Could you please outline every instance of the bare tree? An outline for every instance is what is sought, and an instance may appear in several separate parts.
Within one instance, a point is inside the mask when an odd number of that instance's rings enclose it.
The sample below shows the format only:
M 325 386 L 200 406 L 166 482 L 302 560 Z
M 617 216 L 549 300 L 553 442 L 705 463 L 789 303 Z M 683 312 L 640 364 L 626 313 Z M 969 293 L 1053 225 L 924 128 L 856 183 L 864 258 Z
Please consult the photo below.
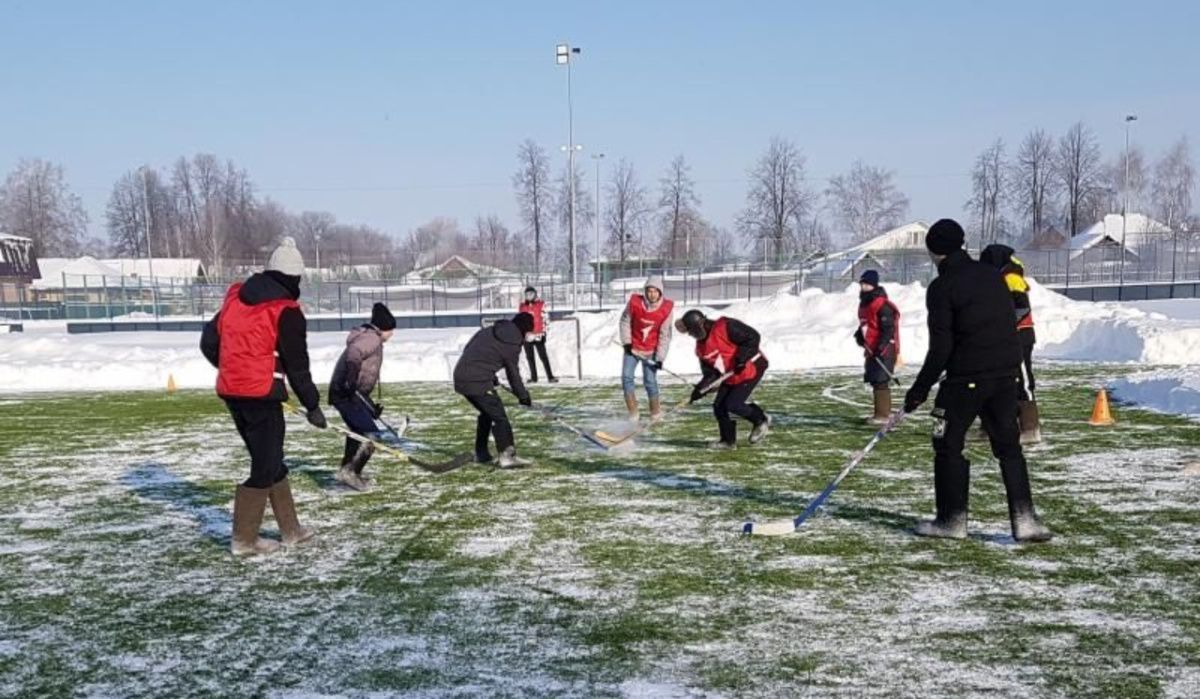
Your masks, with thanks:
M 552 218 L 554 202 L 554 195 L 550 180 L 549 161 L 545 151 L 532 140 L 526 140 L 519 146 L 517 156 L 519 167 L 513 178 L 513 185 L 515 190 L 520 217 L 525 226 L 525 232 L 533 234 L 533 253 L 535 274 L 540 274 L 540 267 Z
M 737 239 L 731 230 L 725 228 L 713 227 L 708 257 L 708 262 L 717 265 L 727 264 L 735 261 L 740 252 Z
M 1035 129 L 1025 136 L 1009 175 L 1010 197 L 1028 224 L 1028 232 L 1033 235 L 1040 235 L 1046 227 L 1046 213 L 1054 208 L 1054 203 L 1057 192 L 1057 181 L 1053 174 L 1055 155 L 1054 142 L 1051 136 L 1041 129 Z
M 1081 217 L 1085 212 L 1087 202 L 1095 197 L 1102 174 L 1100 149 L 1095 137 L 1089 128 L 1081 122 L 1077 122 L 1060 138 L 1055 158 L 1054 168 L 1056 177 L 1066 197 L 1065 205 L 1069 236 L 1073 238 L 1081 229 Z
M 838 222 L 850 234 L 852 243 L 862 242 L 898 225 L 907 213 L 910 201 L 896 186 L 893 181 L 894 173 L 888 170 L 869 166 L 856 160 L 848 173 L 831 178 L 826 193 Z
M 1129 212 L 1145 212 L 1148 204 L 1148 194 L 1150 186 L 1149 170 L 1143 150 L 1135 144 L 1130 147 L 1128 155 L 1123 149 L 1118 155 L 1104 170 L 1104 177 L 1100 188 L 1103 195 L 1105 213 L 1123 211 L 1126 205 L 1126 194 Z M 1126 182 L 1126 162 L 1128 158 L 1128 182 Z
M 997 241 L 1003 228 L 1000 208 L 1004 205 L 1008 188 L 1007 178 L 1008 168 L 1004 155 L 1005 145 L 1002 139 L 997 139 L 977 156 L 972 172 L 972 195 L 964 207 L 975 216 L 979 226 L 980 248 Z
M 1192 202 L 1192 194 L 1195 183 L 1195 168 L 1191 160 L 1189 144 L 1186 137 L 1181 137 L 1155 165 L 1152 189 L 1152 197 L 1156 214 L 1161 221 L 1174 231 L 1185 222 L 1191 212 Z
M 78 253 L 82 239 L 86 236 L 87 217 L 80 200 L 67 186 L 62 167 L 39 159 L 27 160 L 22 159 L 0 187 L 0 230 L 15 235 L 32 238 L 34 255 L 47 256 L 72 256 Z
M 672 260 L 690 260 L 693 256 L 692 245 L 700 217 L 697 211 L 701 201 L 695 191 L 695 184 L 690 175 L 690 167 L 686 162 L 683 155 L 678 155 L 670 164 L 664 176 L 660 180 L 661 193 L 659 200 L 660 216 L 664 239 L 663 244 L 667 257 Z
M 307 259 L 311 259 L 315 265 L 319 262 L 321 267 L 327 267 L 333 260 L 328 253 L 335 245 L 332 234 L 337 224 L 337 219 L 332 213 L 323 211 L 305 211 L 292 219 L 289 229 L 299 248 Z M 320 259 L 319 251 L 325 253 L 324 259 Z
M 486 217 L 479 216 L 475 219 L 476 237 L 474 244 L 475 256 L 471 258 L 495 267 L 509 268 L 520 265 L 528 253 L 528 247 L 520 240 L 514 237 L 498 215 L 492 214 Z
M 813 201 L 813 195 L 805 188 L 804 175 L 805 158 L 791 141 L 776 137 L 753 169 L 749 170 L 750 182 L 746 207 L 740 214 L 738 224 L 743 233 L 763 244 L 764 256 L 769 245 L 775 261 L 780 263 L 791 253 L 805 254 L 804 243 L 800 235 L 804 221 Z
M 629 252 L 636 242 L 640 242 L 644 217 L 649 213 L 646 189 L 639 183 L 633 165 L 625 159 L 621 159 L 613 172 L 607 188 L 607 208 L 605 225 L 608 233 L 608 243 L 610 250 L 616 249 L 618 261 L 624 262 L 629 256 Z M 645 252 L 639 249 L 638 254 L 642 256 Z

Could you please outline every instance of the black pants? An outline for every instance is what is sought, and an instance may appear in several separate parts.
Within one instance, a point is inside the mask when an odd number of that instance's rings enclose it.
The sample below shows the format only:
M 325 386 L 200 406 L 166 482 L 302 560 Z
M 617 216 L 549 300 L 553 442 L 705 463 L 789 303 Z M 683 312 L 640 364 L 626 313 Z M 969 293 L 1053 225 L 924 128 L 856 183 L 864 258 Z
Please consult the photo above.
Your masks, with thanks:
M 882 356 L 873 355 L 866 358 L 864 366 L 864 382 L 875 388 L 887 388 L 891 381 L 891 377 L 895 372 L 896 356 L 890 352 Z
M 1036 389 L 1032 358 L 1034 344 L 1026 344 L 1022 346 L 1023 360 L 1020 376 L 1020 400 L 1027 401 L 1031 401 L 1035 399 L 1035 391 Z
M 762 423 L 766 418 L 765 414 L 759 406 L 748 399 L 760 381 L 767 367 L 765 359 L 757 362 L 758 372 L 753 380 L 733 385 L 727 383 L 721 384 L 713 403 L 713 412 L 718 422 L 721 441 L 730 444 L 736 443 L 736 424 L 730 416 L 731 413 L 747 420 L 756 426 Z
M 1025 458 L 1020 443 L 1017 402 L 1020 389 L 1018 377 L 1009 377 L 971 381 L 948 380 L 939 386 L 933 413 L 935 418 L 933 441 L 935 495 L 938 521 L 949 522 L 967 515 L 970 462 L 963 457 L 965 434 L 976 417 L 980 417 L 989 438 L 992 452 L 999 461 L 1011 518 L 1015 521 L 1019 516 L 1032 515 L 1034 511 Z
M 501 452 L 514 445 L 513 431 L 503 403 L 494 390 L 482 395 L 470 395 L 464 396 L 479 412 L 477 423 L 475 441 L 475 453 L 480 456 L 488 454 L 488 438 L 490 433 L 494 438 L 497 450 Z
M 251 475 L 242 485 L 253 488 L 270 488 L 288 476 L 288 470 L 283 461 L 283 446 L 285 434 L 285 422 L 280 402 L 239 399 L 227 399 L 226 404 L 251 457 Z
M 540 339 L 530 342 L 524 344 L 525 353 L 529 367 L 530 377 L 532 381 L 538 381 L 538 373 L 534 355 L 535 347 L 544 367 L 547 379 L 553 379 L 553 373 L 550 365 L 546 348 L 546 340 L 544 334 Z

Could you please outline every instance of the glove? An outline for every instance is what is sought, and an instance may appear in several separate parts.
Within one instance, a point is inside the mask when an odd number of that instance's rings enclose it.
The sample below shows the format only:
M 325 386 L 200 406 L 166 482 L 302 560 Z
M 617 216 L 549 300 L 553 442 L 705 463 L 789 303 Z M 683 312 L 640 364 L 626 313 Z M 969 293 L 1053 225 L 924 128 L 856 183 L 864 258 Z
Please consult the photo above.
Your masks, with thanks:
M 525 407 L 532 407 L 532 401 L 531 397 L 527 394 L 518 398 L 519 404 Z
M 739 374 L 746 369 L 746 361 L 743 359 L 739 359 L 735 361 L 732 371 L 736 374 Z
M 493 375 L 492 379 L 493 381 L 493 386 L 497 386 L 498 387 L 500 385 L 500 381 L 498 377 L 499 376 Z
M 927 399 L 927 392 L 919 390 L 915 385 L 906 393 L 904 401 L 903 409 L 905 413 L 911 413 L 917 410 Z
M 320 429 L 326 429 L 328 426 L 327 420 L 320 407 L 317 407 L 307 411 L 306 416 L 307 421 L 312 425 Z
M 690 396 L 690 402 L 695 402 L 703 396 L 703 392 L 699 384 L 694 386 Z
M 373 403 L 373 414 L 376 419 L 379 419 L 384 411 L 384 405 L 377 403 Z
M 854 338 L 857 344 L 861 347 L 865 347 L 866 341 L 863 332 L 860 327 L 854 334 Z
M 647 365 L 652 369 L 656 371 L 663 367 L 663 362 L 654 357 L 647 361 Z
M 630 342 L 623 345 L 625 355 L 633 356 L 633 346 Z

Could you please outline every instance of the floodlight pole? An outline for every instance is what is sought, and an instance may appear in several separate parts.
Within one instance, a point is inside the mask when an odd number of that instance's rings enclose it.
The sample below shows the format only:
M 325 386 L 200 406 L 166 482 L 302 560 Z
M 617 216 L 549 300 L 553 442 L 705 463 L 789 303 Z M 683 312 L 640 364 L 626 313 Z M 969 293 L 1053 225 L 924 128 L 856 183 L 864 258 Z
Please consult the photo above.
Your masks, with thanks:
M 569 198 L 568 207 L 569 211 L 568 219 L 570 258 L 572 310 L 578 310 L 577 279 L 577 246 L 575 232 L 575 178 L 574 161 L 576 148 L 573 137 L 573 107 L 571 73 L 571 59 L 573 55 L 577 55 L 582 51 L 577 47 L 572 47 L 565 42 L 556 46 L 556 64 L 566 66 L 567 70 L 568 141 L 567 147 L 568 161 L 568 194 Z
M 1137 120 L 1137 115 L 1126 115 L 1125 120 L 1125 137 L 1124 192 L 1122 214 L 1121 256 L 1119 270 L 1119 281 L 1118 300 L 1123 300 L 1124 276 L 1127 251 L 1126 243 L 1129 189 L 1130 127 L 1130 123 Z
M 598 289 L 598 300 L 601 310 L 603 306 L 603 276 L 600 258 L 601 251 L 600 222 L 600 168 L 601 162 L 605 156 L 604 152 L 590 155 L 596 165 L 595 200 L 595 231 L 596 245 L 594 253 L 596 264 L 596 270 L 599 284 Z

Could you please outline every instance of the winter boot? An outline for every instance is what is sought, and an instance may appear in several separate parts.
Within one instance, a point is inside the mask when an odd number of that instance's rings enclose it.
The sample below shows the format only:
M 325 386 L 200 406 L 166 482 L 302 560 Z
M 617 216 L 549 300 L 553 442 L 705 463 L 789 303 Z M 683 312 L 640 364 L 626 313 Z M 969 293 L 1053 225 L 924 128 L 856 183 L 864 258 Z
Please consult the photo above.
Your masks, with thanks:
M 956 518 L 948 522 L 944 522 L 936 519 L 919 522 L 914 530 L 915 535 L 926 537 L 956 539 L 966 539 L 967 533 L 966 516 Z
M 708 443 L 707 448 L 711 450 L 715 450 L 719 451 L 726 450 L 732 450 L 736 449 L 736 444 L 720 440 L 716 440 Z
M 231 546 L 231 553 L 238 557 L 272 553 L 278 550 L 280 546 L 278 542 L 261 538 L 259 534 L 265 508 L 269 494 L 269 490 L 238 485 L 236 490 L 233 511 Z
M 1043 542 L 1051 540 L 1052 534 L 1038 517 L 1033 503 L 1026 462 L 1019 451 L 1013 455 L 1005 455 L 1000 462 L 1001 474 L 1005 487 L 1013 538 L 1019 542 Z
M 631 421 L 637 422 L 639 418 L 639 409 L 636 395 L 632 393 L 626 393 L 624 397 L 627 410 L 628 416 Z
M 891 416 L 892 408 L 891 387 L 885 386 L 881 388 L 875 388 L 873 392 L 873 414 L 868 420 L 869 424 L 878 425 L 883 425 L 887 423 Z
M 661 408 L 661 400 L 658 396 L 649 398 L 650 418 L 651 422 L 657 422 L 661 420 L 663 416 Z
M 291 546 L 311 539 L 316 534 L 313 530 L 299 525 L 289 481 L 286 477 L 270 489 L 269 496 L 272 509 L 283 540 L 284 545 Z
M 1041 442 L 1040 428 L 1040 418 L 1038 406 L 1036 401 L 1018 401 L 1019 415 L 1019 419 L 1021 434 L 1020 440 L 1022 444 L 1030 444 Z
M 371 485 L 369 481 L 353 470 L 352 466 L 346 465 L 340 468 L 335 475 L 336 480 L 346 486 L 358 492 L 367 492 L 371 490 Z
M 509 445 L 500 455 L 497 461 L 497 466 L 502 469 L 506 469 L 521 468 L 532 465 L 533 461 L 516 456 L 515 447 Z
M 554 384 L 559 382 L 558 378 L 553 376 L 549 376 L 547 380 L 548 380 L 549 383 Z
M 748 439 L 750 444 L 756 444 L 762 441 L 768 434 L 770 430 L 771 420 L 770 416 L 764 413 L 762 421 L 755 425 Z
M 1026 514 L 1012 520 L 1012 529 L 1014 540 L 1023 543 L 1037 543 L 1050 541 L 1054 536 L 1036 514 Z

